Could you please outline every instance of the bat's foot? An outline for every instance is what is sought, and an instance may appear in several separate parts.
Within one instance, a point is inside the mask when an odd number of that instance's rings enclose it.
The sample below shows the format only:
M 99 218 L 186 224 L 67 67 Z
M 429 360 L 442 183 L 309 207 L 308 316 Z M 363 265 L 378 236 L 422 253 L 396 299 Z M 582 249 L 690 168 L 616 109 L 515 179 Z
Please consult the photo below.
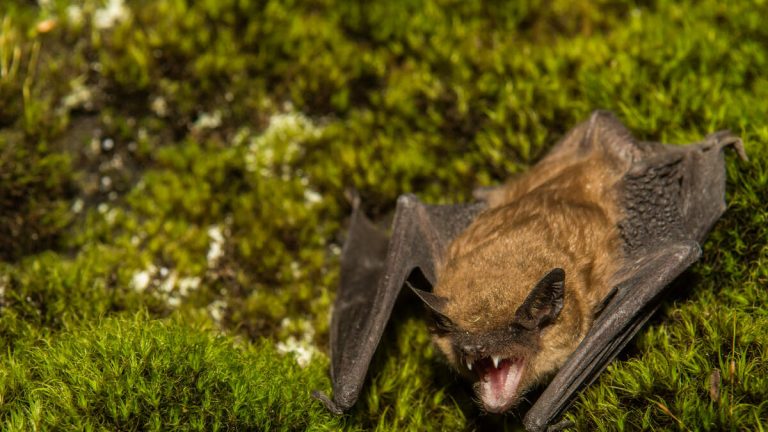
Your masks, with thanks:
M 319 401 L 324 405 L 326 409 L 334 414 L 339 415 L 343 415 L 343 410 L 330 398 L 324 393 L 315 389 L 311 394 L 313 398 Z
M 563 420 L 559 422 L 549 426 L 547 429 L 547 432 L 558 432 L 570 427 L 574 426 L 573 422 L 569 420 Z

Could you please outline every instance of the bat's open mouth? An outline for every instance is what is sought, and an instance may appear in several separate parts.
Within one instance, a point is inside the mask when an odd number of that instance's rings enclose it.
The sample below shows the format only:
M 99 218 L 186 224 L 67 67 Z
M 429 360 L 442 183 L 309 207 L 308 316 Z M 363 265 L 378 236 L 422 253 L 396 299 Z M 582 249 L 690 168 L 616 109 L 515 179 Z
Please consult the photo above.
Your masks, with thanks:
M 519 394 L 518 390 L 524 367 L 524 360 L 515 358 L 503 359 L 486 357 L 473 362 L 472 366 L 477 372 L 479 379 L 476 389 L 486 411 L 494 413 L 501 413 L 509 409 L 517 402 Z

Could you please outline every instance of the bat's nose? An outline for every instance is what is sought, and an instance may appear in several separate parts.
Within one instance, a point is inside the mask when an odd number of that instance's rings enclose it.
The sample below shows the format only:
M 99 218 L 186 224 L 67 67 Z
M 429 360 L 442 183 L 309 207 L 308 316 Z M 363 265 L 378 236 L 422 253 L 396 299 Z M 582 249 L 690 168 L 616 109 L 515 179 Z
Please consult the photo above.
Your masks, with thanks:
M 484 354 L 485 352 L 485 348 L 483 345 L 477 344 L 466 344 L 461 347 L 461 348 L 464 353 L 464 354 L 469 355 L 475 356 Z

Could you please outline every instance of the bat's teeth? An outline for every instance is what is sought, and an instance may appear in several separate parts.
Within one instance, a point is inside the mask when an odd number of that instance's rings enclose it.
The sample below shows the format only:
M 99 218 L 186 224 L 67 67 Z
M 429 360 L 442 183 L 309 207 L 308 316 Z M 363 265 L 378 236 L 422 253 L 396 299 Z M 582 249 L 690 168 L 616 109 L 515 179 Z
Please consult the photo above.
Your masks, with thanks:
M 472 360 L 470 358 L 466 358 L 466 365 L 469 371 L 470 370 L 471 372 L 472 368 Z
M 499 368 L 498 367 L 500 361 L 500 357 L 498 356 L 492 356 L 492 358 L 493 364 L 495 368 Z

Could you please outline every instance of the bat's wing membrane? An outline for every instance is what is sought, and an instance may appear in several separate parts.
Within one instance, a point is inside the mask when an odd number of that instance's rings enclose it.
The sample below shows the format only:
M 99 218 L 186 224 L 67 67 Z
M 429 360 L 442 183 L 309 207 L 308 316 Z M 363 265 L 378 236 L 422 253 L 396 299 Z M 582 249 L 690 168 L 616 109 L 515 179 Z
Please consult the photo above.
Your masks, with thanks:
M 463 230 L 482 209 L 482 204 L 432 206 L 421 203 L 414 195 L 403 195 L 398 200 L 390 238 L 376 228 L 359 209 L 355 208 L 349 233 L 342 255 L 341 281 L 334 307 L 331 325 L 331 375 L 333 386 L 333 400 L 318 392 L 312 393 L 332 411 L 340 413 L 350 408 L 358 398 L 370 363 L 388 321 L 401 288 L 414 270 L 419 269 L 429 282 L 434 284 L 436 271 L 444 251 L 453 238 Z

